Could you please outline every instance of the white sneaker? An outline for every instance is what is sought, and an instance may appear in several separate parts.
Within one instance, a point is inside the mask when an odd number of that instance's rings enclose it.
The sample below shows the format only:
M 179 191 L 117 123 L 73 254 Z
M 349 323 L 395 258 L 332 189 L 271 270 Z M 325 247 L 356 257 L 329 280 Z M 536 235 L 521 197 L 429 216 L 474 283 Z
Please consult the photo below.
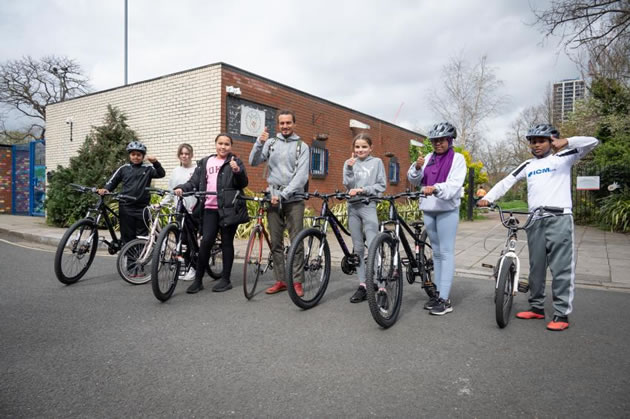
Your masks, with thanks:
M 186 281 L 190 281 L 194 280 L 196 273 L 195 269 L 192 267 L 191 266 L 186 274 L 180 275 L 180 280 Z

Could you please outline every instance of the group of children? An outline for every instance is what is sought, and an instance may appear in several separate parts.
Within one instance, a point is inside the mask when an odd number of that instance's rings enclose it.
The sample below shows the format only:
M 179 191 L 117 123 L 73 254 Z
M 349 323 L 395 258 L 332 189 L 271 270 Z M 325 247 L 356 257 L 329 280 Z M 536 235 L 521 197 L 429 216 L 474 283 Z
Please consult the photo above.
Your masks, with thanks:
M 545 278 L 547 265 L 552 272 L 553 316 L 546 328 L 557 331 L 568 328 L 574 293 L 574 267 L 573 228 L 571 190 L 571 166 L 599 143 L 594 137 L 572 137 L 564 140 L 552 125 L 542 123 L 529 130 L 527 136 L 533 157 L 520 165 L 487 193 L 479 194 L 478 206 L 486 206 L 500 198 L 519 180 L 527 179 L 529 210 L 544 206 L 561 207 L 567 216 L 549 216 L 536 220 L 527 231 L 530 260 L 530 309 L 516 315 L 522 319 L 544 319 Z M 424 306 L 432 315 L 443 315 L 454 311 L 449 297 L 455 269 L 455 242 L 463 185 L 467 171 L 464 156 L 454 151 L 453 142 L 457 137 L 457 130 L 451 123 L 443 122 L 433 126 L 428 135 L 434 150 L 425 157 L 421 154 L 409 168 L 407 176 L 410 184 L 420 187 L 425 197 L 418 202 L 433 251 L 434 276 L 437 292 Z M 237 225 L 247 220 L 246 208 L 241 200 L 232 205 L 233 193 L 246 187 L 248 182 L 243 162 L 231 152 L 232 140 L 229 135 L 221 134 L 215 139 L 216 153 L 200 160 L 194 169 L 181 170 L 189 180 L 179 179 L 169 184 L 177 196 L 192 190 L 217 192 L 196 205 L 203 235 L 194 282 L 186 292 L 195 293 L 203 289 L 202 280 L 209 253 L 219 229 L 222 237 L 224 265 L 223 278 L 212 290 L 220 292 L 231 288 L 230 275 L 234 255 L 233 240 Z M 280 111 L 278 115 L 279 132 L 271 140 L 266 129 L 253 146 L 248 163 L 254 166 L 266 161 L 268 168 L 267 180 L 272 197 L 272 205 L 268 213 L 275 269 L 276 282 L 266 293 L 272 294 L 285 290 L 283 243 L 284 229 L 288 227 L 291 239 L 303 228 L 304 202 L 300 195 L 308 178 L 308 148 L 294 132 L 295 114 L 291 111 Z M 165 177 L 164 170 L 154 156 L 146 159 L 153 165 L 143 164 L 146 148 L 135 140 L 128 147 L 130 163 L 120 167 L 100 192 L 111 191 L 122 181 L 124 194 L 140 197 L 135 202 L 121 205 L 120 218 L 123 240 L 127 241 L 139 234 L 146 234 L 140 210 L 150 199 L 144 188 L 154 178 Z M 372 156 L 373 144 L 370 136 L 364 132 L 353 139 L 351 157 L 344 162 L 343 183 L 351 196 L 368 196 L 383 193 L 386 189 L 385 169 L 381 158 Z M 349 300 L 354 304 L 366 300 L 364 252 L 378 233 L 379 226 L 375 203 L 358 200 L 347 202 L 349 224 L 354 250 L 359 258 L 358 277 L 360 286 Z M 189 164 L 193 148 L 186 144 L 178 148 L 178 156 L 185 167 L 181 154 L 187 151 Z M 296 294 L 303 295 L 302 282 L 297 278 L 294 282 Z

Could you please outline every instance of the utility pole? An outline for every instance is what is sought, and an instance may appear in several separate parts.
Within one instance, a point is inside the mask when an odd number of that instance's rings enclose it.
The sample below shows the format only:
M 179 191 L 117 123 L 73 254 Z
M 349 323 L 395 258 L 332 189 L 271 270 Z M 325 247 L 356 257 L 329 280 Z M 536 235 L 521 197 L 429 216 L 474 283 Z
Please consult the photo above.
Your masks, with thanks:
M 128 85 L 128 0 L 124 0 L 124 85 Z

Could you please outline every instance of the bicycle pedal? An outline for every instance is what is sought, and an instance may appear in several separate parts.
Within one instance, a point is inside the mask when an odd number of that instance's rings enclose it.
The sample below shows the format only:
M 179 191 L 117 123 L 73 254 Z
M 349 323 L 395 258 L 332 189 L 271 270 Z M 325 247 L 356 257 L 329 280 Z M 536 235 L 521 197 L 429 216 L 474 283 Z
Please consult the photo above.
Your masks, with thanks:
M 518 283 L 518 291 L 522 293 L 527 293 L 529 290 L 529 285 L 527 281 L 523 281 L 519 280 Z
M 406 268 L 409 264 L 409 258 L 401 258 L 401 262 Z
M 482 267 L 492 269 L 494 269 L 494 265 L 488 264 L 486 263 L 482 263 Z

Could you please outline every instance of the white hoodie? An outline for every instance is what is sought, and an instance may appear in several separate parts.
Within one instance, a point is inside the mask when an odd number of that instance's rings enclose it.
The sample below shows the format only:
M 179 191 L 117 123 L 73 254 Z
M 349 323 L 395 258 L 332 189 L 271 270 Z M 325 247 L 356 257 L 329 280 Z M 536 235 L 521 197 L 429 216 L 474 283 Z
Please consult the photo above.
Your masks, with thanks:
M 467 169 L 466 162 L 464 156 L 460 153 L 455 152 L 449 173 L 445 182 L 436 183 L 433 195 L 420 199 L 420 210 L 431 212 L 441 212 L 454 210 L 460 206 L 463 185 L 466 177 Z M 420 186 L 424 173 L 425 167 L 431 159 L 433 152 L 425 157 L 425 161 L 421 170 L 416 170 L 416 165 L 414 161 L 408 171 L 408 179 L 413 186 Z

